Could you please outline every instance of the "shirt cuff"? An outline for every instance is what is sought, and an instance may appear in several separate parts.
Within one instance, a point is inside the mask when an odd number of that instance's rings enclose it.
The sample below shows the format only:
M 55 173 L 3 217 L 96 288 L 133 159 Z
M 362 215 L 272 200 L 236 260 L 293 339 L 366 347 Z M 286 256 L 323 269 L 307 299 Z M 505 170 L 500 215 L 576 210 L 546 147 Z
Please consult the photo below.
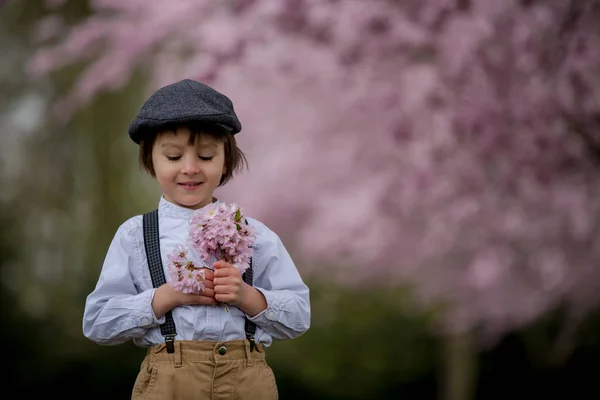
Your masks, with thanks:
M 282 311 L 283 301 L 277 295 L 277 293 L 271 292 L 261 288 L 255 287 L 258 290 L 263 294 L 266 300 L 267 304 L 267 308 L 258 314 L 253 317 L 248 316 L 248 319 L 258 325 L 263 324 L 269 325 L 275 322 L 279 321 L 281 312 Z
M 134 308 L 134 322 L 137 327 L 143 328 L 155 326 L 159 325 L 165 322 L 165 317 L 158 319 L 155 314 L 152 307 L 152 303 L 156 289 L 153 288 L 142 293 L 135 297 L 133 302 Z

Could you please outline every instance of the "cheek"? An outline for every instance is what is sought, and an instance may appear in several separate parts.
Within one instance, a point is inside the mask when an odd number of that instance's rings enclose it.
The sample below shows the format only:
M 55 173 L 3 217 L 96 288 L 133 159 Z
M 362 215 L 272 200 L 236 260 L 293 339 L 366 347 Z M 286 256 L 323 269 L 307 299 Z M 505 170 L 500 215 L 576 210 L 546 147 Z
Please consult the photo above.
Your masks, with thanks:
M 160 158 L 153 160 L 153 164 L 155 175 L 156 178 L 159 179 L 163 178 L 171 174 L 172 174 L 172 166 L 168 164 L 169 163 L 165 160 L 161 160 Z
M 218 173 L 219 177 L 220 176 L 226 173 L 225 160 L 221 160 L 219 164 Z

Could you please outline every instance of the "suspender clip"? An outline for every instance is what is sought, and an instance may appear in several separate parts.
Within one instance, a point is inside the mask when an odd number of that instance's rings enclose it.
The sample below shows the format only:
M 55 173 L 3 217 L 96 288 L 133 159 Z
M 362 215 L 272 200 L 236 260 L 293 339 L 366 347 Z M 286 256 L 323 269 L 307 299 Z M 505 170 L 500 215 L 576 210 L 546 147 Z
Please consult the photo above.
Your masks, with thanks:
M 175 335 L 172 335 L 170 334 L 165 336 L 165 341 L 167 352 L 171 354 L 174 353 L 174 343 Z
M 256 345 L 255 340 L 253 335 L 250 335 L 248 338 L 250 345 L 250 351 L 251 353 L 254 349 Z

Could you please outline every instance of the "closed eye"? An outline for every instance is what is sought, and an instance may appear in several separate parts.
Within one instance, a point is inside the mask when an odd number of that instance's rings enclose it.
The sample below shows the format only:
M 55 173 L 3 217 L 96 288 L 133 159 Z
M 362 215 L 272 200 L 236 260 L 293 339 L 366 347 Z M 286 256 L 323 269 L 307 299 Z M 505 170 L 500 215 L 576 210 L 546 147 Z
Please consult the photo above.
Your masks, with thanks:
M 215 157 L 213 156 L 199 156 L 200 159 L 204 161 L 210 161 Z
M 177 161 L 181 159 L 181 156 L 166 156 L 166 158 L 170 161 Z

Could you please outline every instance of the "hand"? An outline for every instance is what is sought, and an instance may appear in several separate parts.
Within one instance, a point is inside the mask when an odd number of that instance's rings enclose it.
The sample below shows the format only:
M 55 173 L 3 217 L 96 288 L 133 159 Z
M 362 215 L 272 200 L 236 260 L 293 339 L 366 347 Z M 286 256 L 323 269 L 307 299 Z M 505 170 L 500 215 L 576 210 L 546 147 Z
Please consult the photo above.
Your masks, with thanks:
M 218 261 L 212 265 L 215 269 L 214 280 L 213 279 L 215 298 L 218 301 L 235 306 L 248 315 L 252 317 L 267 309 L 267 302 L 262 292 L 244 282 L 238 269 L 231 265 L 223 261 Z
M 216 301 L 236 306 L 240 305 L 243 295 L 244 285 L 248 286 L 243 281 L 239 270 L 232 265 L 223 261 L 217 261 L 212 265 L 214 269 L 213 287 L 214 289 L 214 297 Z
M 157 318 L 161 318 L 167 312 L 177 306 L 182 305 L 215 305 L 218 303 L 215 299 L 214 284 L 213 285 L 214 273 L 210 270 L 206 269 L 204 282 L 205 290 L 199 294 L 188 294 L 180 292 L 172 288 L 170 284 L 166 283 L 156 289 L 152 305 L 154 312 Z

